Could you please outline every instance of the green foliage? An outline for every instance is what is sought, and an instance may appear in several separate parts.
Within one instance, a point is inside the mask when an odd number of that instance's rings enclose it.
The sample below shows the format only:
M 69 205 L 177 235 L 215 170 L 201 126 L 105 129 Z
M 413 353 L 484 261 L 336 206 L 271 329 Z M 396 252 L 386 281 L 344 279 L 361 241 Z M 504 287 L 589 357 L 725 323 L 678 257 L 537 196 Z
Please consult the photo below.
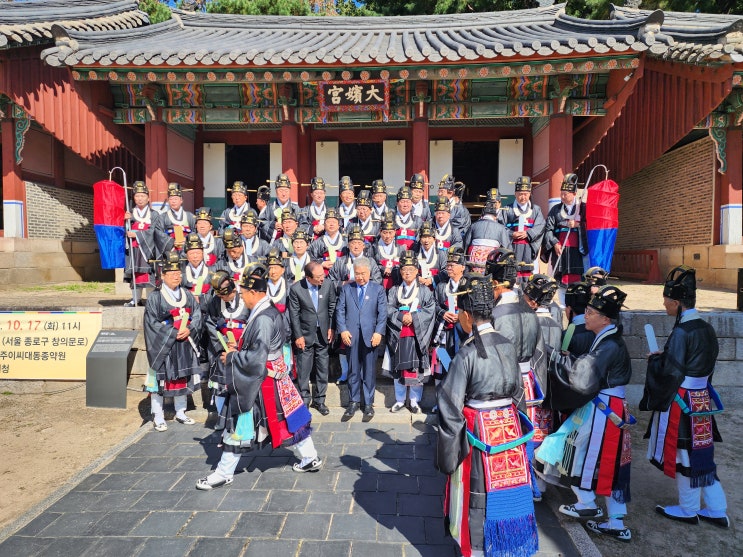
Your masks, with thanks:
M 336 14 L 342 16 L 387 16 L 445 14 L 494 11 L 505 11 L 537 7 L 537 0 L 367 0 L 358 4 L 353 0 L 334 0 Z M 313 0 L 179 0 L 178 6 L 185 9 L 202 10 L 212 13 L 255 15 L 293 15 L 297 16 L 326 15 L 315 11 Z M 743 14 L 743 0 L 642 0 L 641 8 L 647 10 L 661 9 L 667 11 L 730 14 Z M 567 13 L 573 16 L 591 19 L 609 19 L 612 3 L 621 5 L 621 0 L 567 0 Z M 166 0 L 139 0 L 139 8 L 149 14 L 151 23 L 157 23 L 170 19 L 171 13 Z
M 151 24 L 159 23 L 167 20 L 171 18 L 171 11 L 165 4 L 157 0 L 139 0 L 139 9 L 147 13 Z
M 338 16 L 351 16 L 355 17 L 362 16 L 369 16 L 380 15 L 370 9 L 365 5 L 358 6 L 354 0 L 335 0 L 335 9 Z
M 652 10 L 659 9 L 670 12 L 693 12 L 723 14 L 743 14 L 743 0 L 643 0 L 639 8 L 645 10 Z M 611 12 L 611 3 L 622 5 L 615 0 L 568 0 L 566 12 L 570 15 L 590 19 L 609 19 Z
M 611 10 L 612 0 L 567 0 L 566 13 L 569 15 L 589 19 L 609 19 Z
M 386 16 L 411 15 L 420 15 L 433 14 L 436 6 L 437 0 L 367 0 L 364 4 L 366 8 L 375 14 Z
M 533 0 L 436 0 L 435 13 L 442 14 L 464 13 L 471 12 L 504 11 L 531 8 L 536 6 L 537 2 Z
M 536 7 L 536 0 L 367 0 L 364 4 L 366 8 L 380 15 L 392 16 L 405 15 L 447 14 L 473 12 L 504 11 Z
M 310 15 L 312 12 L 309 0 L 212 0 L 206 3 L 206 11 L 210 13 L 236 14 L 251 15 L 284 15 L 303 16 Z

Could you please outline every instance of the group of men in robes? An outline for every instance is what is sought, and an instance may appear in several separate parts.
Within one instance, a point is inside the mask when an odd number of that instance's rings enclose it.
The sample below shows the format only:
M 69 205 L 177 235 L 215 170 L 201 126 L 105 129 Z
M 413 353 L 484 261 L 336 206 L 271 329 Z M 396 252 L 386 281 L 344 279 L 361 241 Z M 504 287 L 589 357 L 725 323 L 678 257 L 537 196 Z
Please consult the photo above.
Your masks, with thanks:
M 538 549 L 533 508 L 548 483 L 570 487 L 578 500 L 559 511 L 585 522 L 588 529 L 624 542 L 632 538 L 623 520 L 630 497 L 630 415 L 624 394 L 632 370 L 619 319 L 625 293 L 606 282 L 609 274 L 596 267 L 583 274 L 583 208 L 576 197 L 577 177 L 568 174 L 562 184 L 561 200 L 544 219 L 538 206 L 532 204 L 530 177 L 517 178 L 515 203 L 503 208 L 498 190 L 489 190 L 481 219 L 472 224 L 461 202 L 464 185 L 447 175 L 439 182 L 439 200 L 430 207 L 423 198 L 423 178 L 417 175 L 397 191 L 395 209 L 386 204 L 386 185 L 379 179 L 356 196 L 350 177 L 341 179 L 339 207 L 325 206 L 326 183 L 319 176 L 311 181 L 311 204 L 301 210 L 289 199 L 290 180 L 282 174 L 276 180 L 276 200 L 271 202 L 268 188 L 259 188 L 255 210 L 248 205 L 246 186 L 238 181 L 231 188 L 234 205 L 224 211 L 217 224 L 206 207 L 191 215 L 181 207 L 182 188 L 171 183 L 165 213 L 150 212 L 140 197 L 130 217 L 137 246 L 151 247 L 130 254 L 133 284 L 147 263 L 161 254 L 160 273 L 147 270 L 148 280 L 159 274 L 162 285 L 147 297 L 145 327 L 150 369 L 148 382 L 156 431 L 166 431 L 162 397 L 174 396 L 178 423 L 194 423 L 185 413 L 185 398 L 202 379 L 208 382 L 218 414 L 223 454 L 217 469 L 196 484 L 200 490 L 231 484 L 241 453 L 269 443 L 296 449 L 296 472 L 316 472 L 323 465 L 312 442 L 307 386 L 297 389 L 298 374 L 328 383 L 328 369 L 298 370 L 298 350 L 290 322 L 289 294 L 293 285 L 305 283 L 308 263 L 320 267 L 336 298 L 348 289 L 346 308 L 362 308 L 369 280 L 380 287 L 386 302 L 376 306 L 382 321 L 363 348 L 339 326 L 338 306 L 328 310 L 328 348 L 335 337 L 341 365 L 341 381 L 357 386 L 342 420 L 350 419 L 361 404 L 365 422 L 372 418 L 376 358 L 384 355 L 382 368 L 395 379 L 395 401 L 389 411 L 421 412 L 423 385 L 435 378 L 440 426 L 437 466 L 450 476 L 446 505 L 449 528 L 465 555 L 531 555 Z M 717 479 L 711 439 L 697 433 L 702 426 L 717 435 L 713 417 L 722 407 L 709 382 L 716 357 L 716 337 L 694 309 L 693 269 L 669 275 L 664 292 L 667 311 L 678 319 L 664 353 L 651 355 L 644 408 L 652 411 L 649 458 L 668 475 L 678 479 L 680 505 L 657 508 L 663 517 L 695 524 L 701 520 L 724 528 L 729 525 L 724 494 Z M 551 266 L 551 276 L 533 272 L 540 251 Z M 566 287 L 563 307 L 554 301 L 559 282 Z M 597 495 L 606 497 L 606 514 L 596 501 Z M 312 272 L 313 283 L 323 284 L 317 272 Z
M 588 530 L 625 543 L 632 540 L 632 532 L 624 523 L 630 497 L 631 427 L 636 421 L 629 411 L 625 390 L 632 373 L 629 353 L 622 337 L 620 312 L 627 295 L 615 286 L 607 284 L 608 272 L 592 267 L 565 291 L 565 316 L 568 326 L 555 340 L 550 310 L 556 289 L 555 280 L 537 273 L 517 292 L 517 263 L 513 252 L 499 248 L 487 255 L 484 275 L 465 275 L 459 286 L 459 322 L 470 335 L 454 357 L 448 374 L 438 388 L 439 420 L 437 467 L 448 475 L 445 513 L 450 531 L 465 555 L 531 555 L 538 550 L 532 529 L 533 507 L 547 483 L 570 488 L 578 501 L 560 506 L 560 513 L 584 521 Z M 714 441 L 720 441 L 714 418 L 723 406 L 710 381 L 719 349 L 714 329 L 696 311 L 695 269 L 681 265 L 668 273 L 663 292 L 665 311 L 677 320 L 663 350 L 650 354 L 644 395 L 639 409 L 653 411 L 647 433 L 649 461 L 677 482 L 679 505 L 656 506 L 657 514 L 692 526 L 704 522 L 720 528 L 730 528 L 726 500 L 714 460 Z M 464 310 L 462 300 L 473 292 L 472 281 L 492 283 L 493 308 L 490 319 L 472 327 L 474 310 Z M 497 353 L 464 348 L 485 341 L 476 334 L 493 326 L 490 339 L 510 347 Z M 507 387 L 515 366 L 522 379 L 516 389 Z M 597 504 L 597 496 L 604 496 L 606 512 Z

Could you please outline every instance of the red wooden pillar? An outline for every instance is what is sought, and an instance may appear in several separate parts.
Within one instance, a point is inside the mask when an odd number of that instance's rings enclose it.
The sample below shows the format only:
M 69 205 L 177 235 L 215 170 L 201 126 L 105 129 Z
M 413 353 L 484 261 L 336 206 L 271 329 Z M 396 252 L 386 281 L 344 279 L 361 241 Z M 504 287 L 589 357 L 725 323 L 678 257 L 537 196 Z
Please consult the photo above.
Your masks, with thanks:
M 720 175 L 718 183 L 719 191 L 715 211 L 715 244 L 742 244 L 743 214 L 743 129 L 727 129 L 726 154 L 727 168 L 725 174 Z
M 204 181 L 204 141 L 198 137 L 194 143 L 194 209 L 204 206 L 204 194 L 205 188 Z
M 158 208 L 162 202 L 167 200 L 167 187 L 168 181 L 167 176 L 168 166 L 167 143 L 167 126 L 164 122 L 158 121 L 150 121 L 145 124 L 145 148 L 146 156 L 145 163 L 146 183 L 149 189 L 151 200 Z
M 573 131 L 572 115 L 558 113 L 550 116 L 549 129 L 549 176 L 550 180 L 549 193 L 549 201 L 550 207 L 558 202 L 560 197 L 560 189 L 564 175 L 573 171 L 572 163 Z
M 3 120 L 1 125 L 2 143 L 2 183 L 3 189 L 2 193 L 3 201 L 3 233 L 5 237 L 27 237 L 26 220 L 26 204 L 25 187 L 21 175 L 21 166 L 16 162 L 15 151 L 16 140 L 15 135 L 15 121 L 9 118 Z
M 292 184 L 291 189 L 291 200 L 297 202 L 299 195 L 298 181 L 299 161 L 298 151 L 299 143 L 299 127 L 294 121 L 283 121 L 281 131 L 282 155 L 282 172 L 288 176 Z
M 429 161 L 429 127 L 427 119 L 415 119 L 412 124 L 412 174 L 417 173 L 423 174 L 426 182 L 430 181 L 427 172 Z
M 301 184 L 309 184 L 310 180 L 315 176 L 314 151 L 312 147 L 310 134 L 307 129 L 302 133 L 298 133 L 298 181 Z M 299 186 L 298 193 L 298 202 L 300 206 L 305 206 L 310 193 L 310 186 Z
M 416 95 L 413 100 L 418 102 L 414 105 L 415 117 L 412 124 L 412 170 L 411 174 L 419 173 L 423 175 L 426 183 L 430 182 L 430 178 L 427 173 L 428 172 L 430 151 L 429 134 L 429 126 L 426 101 L 428 89 L 428 83 L 424 81 L 420 81 L 416 83 Z M 424 196 L 428 200 L 430 193 L 429 188 L 426 188 Z

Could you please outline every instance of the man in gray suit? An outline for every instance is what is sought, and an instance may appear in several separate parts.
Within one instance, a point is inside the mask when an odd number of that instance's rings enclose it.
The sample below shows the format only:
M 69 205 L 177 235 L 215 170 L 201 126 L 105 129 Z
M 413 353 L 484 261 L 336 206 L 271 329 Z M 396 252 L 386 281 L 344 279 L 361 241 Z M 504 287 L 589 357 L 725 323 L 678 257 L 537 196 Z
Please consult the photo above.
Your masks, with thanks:
M 297 369 L 298 387 L 305 404 L 314 408 L 324 416 L 329 414 L 329 410 L 325 403 L 328 379 L 329 358 L 328 348 L 333 339 L 333 319 L 336 303 L 335 288 L 331 280 L 325 281 L 325 274 L 321 264 L 311 261 L 305 267 L 305 278 L 291 286 L 288 298 L 289 314 Z M 314 393 L 310 393 L 310 376 L 314 369 L 315 375 L 315 386 Z
M 346 421 L 351 419 L 360 406 L 362 383 L 364 400 L 363 417 L 364 422 L 370 421 L 374 415 L 373 405 L 376 381 L 376 349 L 381 342 L 386 327 L 387 309 L 386 292 L 380 284 L 370 281 L 372 263 L 367 257 L 359 257 L 353 261 L 355 280 L 343 286 L 339 295 L 336 310 L 336 327 L 345 346 L 349 347 L 349 370 L 348 381 L 350 402 L 341 420 Z

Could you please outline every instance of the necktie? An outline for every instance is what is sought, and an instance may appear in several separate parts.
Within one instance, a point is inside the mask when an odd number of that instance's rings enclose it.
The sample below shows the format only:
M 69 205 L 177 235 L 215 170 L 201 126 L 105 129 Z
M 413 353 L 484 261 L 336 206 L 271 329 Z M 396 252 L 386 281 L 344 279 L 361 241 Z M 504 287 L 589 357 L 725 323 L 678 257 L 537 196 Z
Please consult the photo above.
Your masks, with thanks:
M 360 286 L 359 289 L 359 295 L 358 293 L 359 299 L 359 305 L 360 307 L 363 303 L 364 295 L 364 291 L 365 287 L 364 286 Z
M 312 285 L 311 284 L 310 289 L 311 296 L 316 313 L 318 309 L 318 290 L 316 286 Z

